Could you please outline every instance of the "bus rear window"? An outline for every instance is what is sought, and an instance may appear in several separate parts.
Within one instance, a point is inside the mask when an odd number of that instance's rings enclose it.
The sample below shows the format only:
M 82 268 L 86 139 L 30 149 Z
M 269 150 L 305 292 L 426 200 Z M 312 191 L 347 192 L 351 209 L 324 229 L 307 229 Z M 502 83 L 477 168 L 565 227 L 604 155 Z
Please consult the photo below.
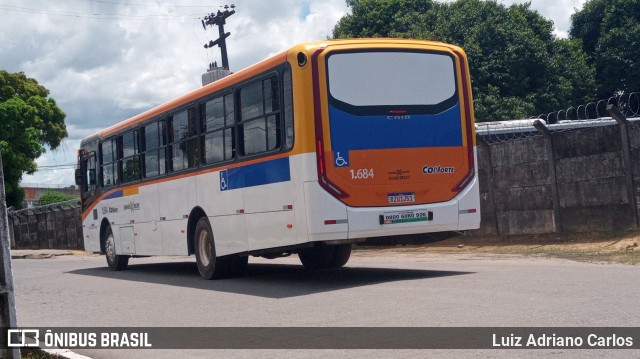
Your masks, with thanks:
M 351 106 L 426 106 L 440 104 L 452 98 L 456 92 L 456 82 L 453 58 L 448 55 L 422 52 L 379 51 L 377 52 L 355 52 L 335 53 L 330 55 L 327 61 L 328 71 L 329 91 L 333 99 Z

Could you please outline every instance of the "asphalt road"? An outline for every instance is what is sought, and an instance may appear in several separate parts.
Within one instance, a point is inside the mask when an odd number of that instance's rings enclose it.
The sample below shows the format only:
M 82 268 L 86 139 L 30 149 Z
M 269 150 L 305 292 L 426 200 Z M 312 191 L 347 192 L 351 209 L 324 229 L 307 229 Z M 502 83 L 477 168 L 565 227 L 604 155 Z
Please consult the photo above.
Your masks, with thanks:
M 13 259 L 18 322 L 21 327 L 208 327 L 397 327 L 640 327 L 640 266 L 579 263 L 565 260 L 529 258 L 509 255 L 493 255 L 367 252 L 355 254 L 344 269 L 312 272 L 304 270 L 295 257 L 272 260 L 251 258 L 247 275 L 241 278 L 213 281 L 200 280 L 194 258 L 172 257 L 131 259 L 128 271 L 114 272 L 107 269 L 104 257 L 90 256 L 63 256 L 45 259 Z M 342 350 L 170 350 L 76 349 L 76 353 L 96 358 L 200 358 L 204 357 L 265 358 L 381 358 L 466 357 L 505 358 L 554 357 L 597 358 L 606 357 L 639 358 L 640 350 Z

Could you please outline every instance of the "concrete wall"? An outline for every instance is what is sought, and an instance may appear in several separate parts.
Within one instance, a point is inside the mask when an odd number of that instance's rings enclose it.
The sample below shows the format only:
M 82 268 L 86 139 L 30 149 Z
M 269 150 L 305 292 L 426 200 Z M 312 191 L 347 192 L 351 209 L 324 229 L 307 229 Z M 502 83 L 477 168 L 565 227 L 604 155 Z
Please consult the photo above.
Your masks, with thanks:
M 81 210 L 78 200 L 9 212 L 8 216 L 10 231 L 11 249 L 83 249 Z
M 614 231 L 637 228 L 638 204 L 640 200 L 640 123 L 633 122 L 626 125 L 614 125 L 557 132 L 505 142 L 488 144 L 479 136 L 479 175 L 481 183 L 481 200 L 482 228 L 474 233 L 506 235 L 563 232 Z

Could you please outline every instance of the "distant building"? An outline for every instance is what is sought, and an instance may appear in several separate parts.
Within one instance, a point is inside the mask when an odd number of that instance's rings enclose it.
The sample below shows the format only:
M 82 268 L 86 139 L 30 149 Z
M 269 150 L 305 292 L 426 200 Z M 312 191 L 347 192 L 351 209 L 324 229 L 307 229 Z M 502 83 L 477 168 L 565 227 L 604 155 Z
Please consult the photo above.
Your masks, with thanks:
M 25 194 L 23 205 L 24 208 L 30 208 L 39 205 L 40 197 L 47 191 L 57 191 L 66 194 L 71 195 L 75 197 L 80 198 L 80 194 L 79 190 L 76 186 L 72 185 L 68 187 L 58 187 L 47 185 L 36 185 L 26 184 L 21 186 L 24 190 Z

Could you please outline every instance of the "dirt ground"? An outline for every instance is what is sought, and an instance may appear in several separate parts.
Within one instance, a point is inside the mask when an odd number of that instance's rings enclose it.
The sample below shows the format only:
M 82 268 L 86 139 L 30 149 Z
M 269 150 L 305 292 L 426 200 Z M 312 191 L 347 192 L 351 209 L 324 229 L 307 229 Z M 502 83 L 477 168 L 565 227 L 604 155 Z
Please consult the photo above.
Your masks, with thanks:
M 472 236 L 466 235 L 434 243 L 416 246 L 412 245 L 397 247 L 375 249 L 375 251 L 408 252 L 454 253 L 477 254 L 510 254 L 541 257 L 560 258 L 584 262 L 601 263 L 617 263 L 633 265 L 640 265 L 640 231 L 614 233 L 551 234 L 539 235 L 526 235 L 501 237 L 493 236 Z M 357 249 L 364 255 L 369 250 L 365 247 Z

